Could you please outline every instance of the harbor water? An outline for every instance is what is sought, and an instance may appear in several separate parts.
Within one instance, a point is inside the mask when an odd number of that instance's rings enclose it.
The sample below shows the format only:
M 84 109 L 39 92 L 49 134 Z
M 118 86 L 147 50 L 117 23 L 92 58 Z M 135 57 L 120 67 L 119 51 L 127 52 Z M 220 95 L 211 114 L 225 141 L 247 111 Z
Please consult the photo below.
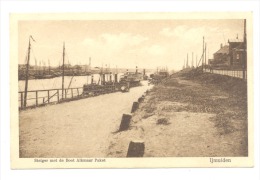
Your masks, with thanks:
M 28 80 L 28 91 L 39 91 L 37 95 L 38 96 L 37 101 L 38 104 L 43 104 L 47 102 L 53 102 L 58 101 L 58 98 L 62 98 L 57 96 L 57 91 L 61 96 L 62 92 L 61 90 L 62 88 L 62 77 L 54 77 L 56 78 L 46 79 L 34 79 Z M 66 97 L 69 98 L 73 96 L 77 96 L 82 94 L 84 84 L 90 84 L 91 82 L 91 76 L 65 76 L 64 79 L 64 89 L 73 88 L 79 88 L 77 89 L 73 89 L 67 92 L 66 93 Z M 28 92 L 27 95 L 27 106 L 31 106 L 36 104 L 36 92 Z M 24 91 L 25 89 L 25 82 L 24 80 L 20 80 L 18 84 L 19 84 L 19 92 Z M 95 83 L 99 83 L 100 81 L 100 75 L 98 74 L 93 74 L 93 82 Z M 21 99 L 22 94 L 20 92 L 19 94 L 19 107 L 21 107 Z M 106 75 L 106 81 L 110 81 L 110 75 Z M 123 72 L 118 74 L 118 80 L 122 74 L 123 76 Z M 112 74 L 111 78 L 113 82 L 114 80 L 114 76 Z M 48 100 L 48 96 L 53 98 Z M 59 90 L 52 90 L 50 89 L 61 89 Z M 51 91 L 42 91 L 40 90 L 49 90 Z

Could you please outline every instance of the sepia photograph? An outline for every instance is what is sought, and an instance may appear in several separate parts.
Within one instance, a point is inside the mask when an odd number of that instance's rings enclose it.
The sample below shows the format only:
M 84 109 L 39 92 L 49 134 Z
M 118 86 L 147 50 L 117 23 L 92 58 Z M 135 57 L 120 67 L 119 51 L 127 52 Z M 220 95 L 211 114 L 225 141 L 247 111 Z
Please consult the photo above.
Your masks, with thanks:
M 89 14 L 75 15 L 71 14 L 62 15 L 42 14 L 11 14 L 11 64 L 13 80 L 11 93 L 15 93 L 11 100 L 12 108 L 17 114 L 12 116 L 12 160 L 19 163 L 13 167 L 20 168 L 25 161 L 39 167 L 49 162 L 49 167 L 58 167 L 60 163 L 81 164 L 85 167 L 131 167 L 173 167 L 194 166 L 247 167 L 252 166 L 252 113 L 252 67 L 252 18 L 250 13 L 179 13 L 105 13 Z M 157 164 L 149 164 L 149 161 L 159 160 L 165 160 Z M 121 160 L 128 164 L 113 163 Z M 99 166 L 90 163 L 105 163 Z M 184 159 L 183 164 L 176 162 Z

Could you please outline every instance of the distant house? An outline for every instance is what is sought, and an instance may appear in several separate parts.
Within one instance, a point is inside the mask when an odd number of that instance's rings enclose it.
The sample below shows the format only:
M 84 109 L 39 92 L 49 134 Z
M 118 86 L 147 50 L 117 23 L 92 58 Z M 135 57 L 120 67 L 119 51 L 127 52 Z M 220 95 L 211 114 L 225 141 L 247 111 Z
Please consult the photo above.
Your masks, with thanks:
M 242 68 L 245 63 L 246 65 L 246 52 L 244 40 L 243 40 L 236 38 L 237 39 L 232 39 L 228 40 L 228 42 L 229 44 L 224 46 L 221 44 L 219 50 L 213 54 L 214 59 L 209 60 L 209 65 L 213 67 L 225 67 L 238 68 Z
M 229 47 L 228 45 L 223 46 L 221 43 L 220 48 L 217 52 L 216 51 L 213 55 L 214 59 L 210 61 L 212 65 L 226 65 L 224 66 L 230 65 Z

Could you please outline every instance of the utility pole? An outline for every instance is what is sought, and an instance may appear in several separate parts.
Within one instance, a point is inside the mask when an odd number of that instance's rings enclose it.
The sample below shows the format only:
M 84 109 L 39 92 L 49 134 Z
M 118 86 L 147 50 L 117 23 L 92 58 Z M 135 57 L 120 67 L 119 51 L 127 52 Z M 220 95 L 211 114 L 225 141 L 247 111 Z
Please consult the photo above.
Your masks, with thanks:
M 192 69 L 194 67 L 193 64 L 193 51 L 192 54 L 192 65 L 191 63 Z
M 247 41 L 246 26 L 246 19 L 244 19 L 244 57 L 242 63 L 243 61 L 243 66 L 242 64 L 243 68 L 243 79 L 247 78 L 246 77 L 247 62 Z
M 50 60 L 48 59 L 49 71 L 49 76 L 50 74 Z
M 197 53 L 196 56 L 196 69 L 198 67 L 197 60 Z
M 203 62 L 204 58 L 204 35 L 203 37 L 203 49 L 202 62 L 202 73 L 204 69 L 204 60 Z
M 205 58 L 204 56 L 205 60 L 205 64 L 204 62 L 205 67 L 204 67 L 206 70 L 206 62 L 207 60 L 206 55 L 207 43 L 205 43 L 205 48 L 204 53 L 205 51 Z
M 91 72 L 91 57 L 89 57 L 89 62 L 88 71 Z
M 188 52 L 187 55 L 186 68 L 190 67 L 189 66 L 188 57 Z

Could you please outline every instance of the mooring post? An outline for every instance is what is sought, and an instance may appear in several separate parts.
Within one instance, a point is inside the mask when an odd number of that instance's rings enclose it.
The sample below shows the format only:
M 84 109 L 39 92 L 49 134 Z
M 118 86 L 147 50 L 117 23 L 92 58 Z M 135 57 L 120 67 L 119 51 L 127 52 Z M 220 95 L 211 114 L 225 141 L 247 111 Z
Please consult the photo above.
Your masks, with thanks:
M 73 98 L 73 89 L 71 89 L 71 98 Z
M 120 126 L 119 131 L 123 131 L 128 129 L 130 124 L 131 118 L 132 120 L 132 115 L 130 114 L 123 114 L 121 121 L 121 122 Z
M 138 98 L 138 102 L 140 103 L 143 102 L 144 98 L 144 96 L 140 96 L 142 97 Z
M 79 89 L 77 87 L 77 93 L 79 98 Z
M 131 141 L 129 144 L 127 155 L 127 157 L 143 157 L 145 149 L 145 145 L 143 141 Z
M 134 102 L 132 106 L 132 108 L 131 113 L 135 112 L 138 108 L 139 107 L 139 103 L 138 102 Z

